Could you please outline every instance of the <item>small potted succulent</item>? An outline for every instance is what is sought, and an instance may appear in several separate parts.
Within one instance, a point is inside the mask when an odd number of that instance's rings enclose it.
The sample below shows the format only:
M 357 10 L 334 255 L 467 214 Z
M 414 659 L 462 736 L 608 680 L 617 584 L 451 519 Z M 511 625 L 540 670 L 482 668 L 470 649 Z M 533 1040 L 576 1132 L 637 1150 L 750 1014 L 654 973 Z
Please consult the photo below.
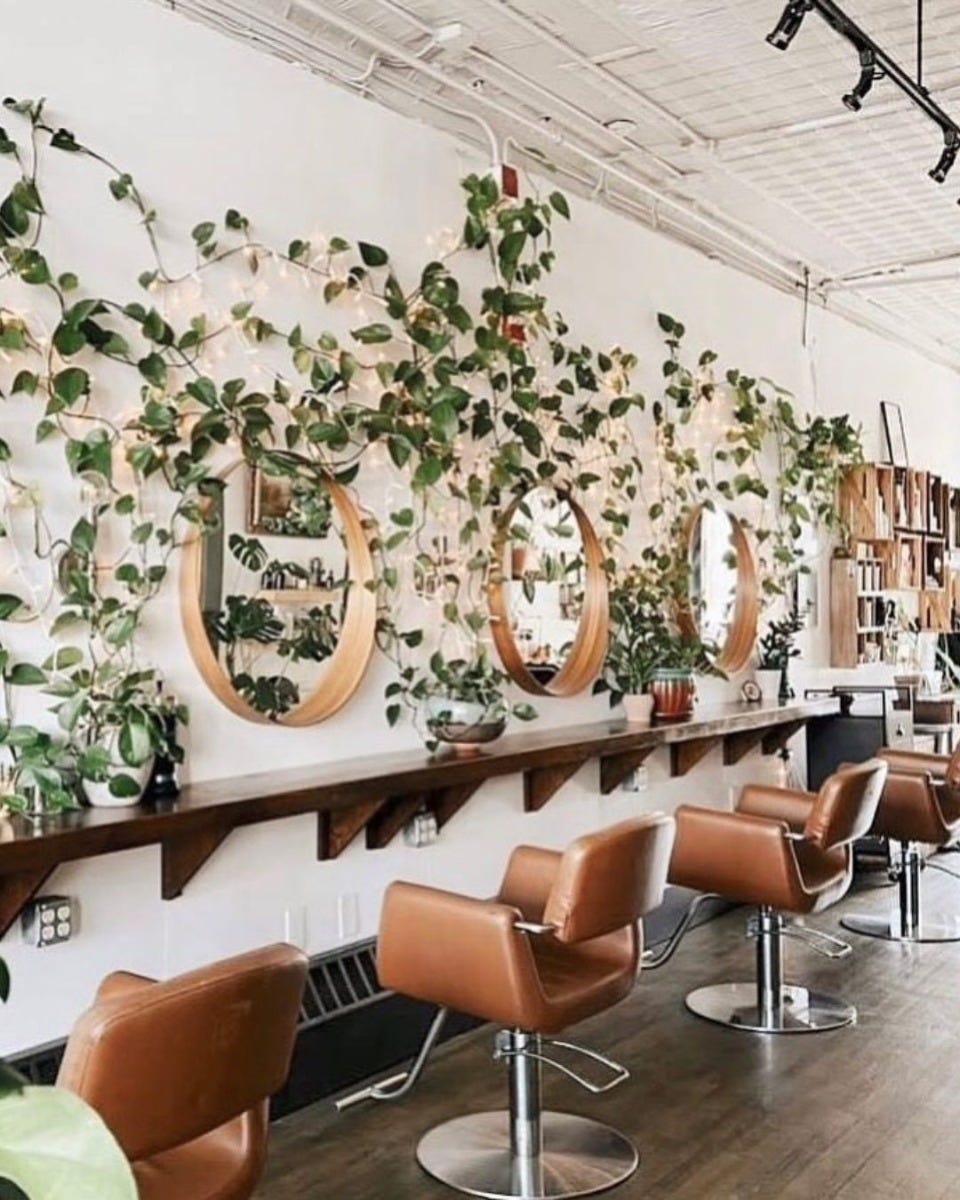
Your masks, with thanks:
M 510 704 L 503 695 L 508 681 L 506 674 L 492 662 L 484 648 L 478 646 L 472 657 L 447 659 L 439 650 L 432 655 L 429 662 L 430 676 L 421 690 L 426 716 L 427 729 L 434 747 L 437 743 L 448 744 L 456 753 L 474 753 L 483 745 L 501 736 L 511 715 L 521 720 L 532 720 L 537 713 L 528 703 Z
M 805 619 L 803 614 L 794 609 L 785 618 L 771 621 L 758 643 L 758 666 L 756 677 L 764 702 L 787 702 L 794 694 L 789 682 L 789 664 L 791 659 L 799 655 L 800 651 L 795 644 L 796 636 L 804 629 Z

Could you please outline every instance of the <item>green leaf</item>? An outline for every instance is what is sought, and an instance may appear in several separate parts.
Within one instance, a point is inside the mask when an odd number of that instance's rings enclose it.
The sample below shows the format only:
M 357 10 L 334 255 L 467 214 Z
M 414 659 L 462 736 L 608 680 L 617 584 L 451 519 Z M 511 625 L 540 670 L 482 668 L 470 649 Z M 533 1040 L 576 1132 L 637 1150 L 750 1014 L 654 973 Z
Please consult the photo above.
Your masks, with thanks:
M 47 678 L 45 672 L 33 664 L 29 663 L 17 663 L 10 671 L 7 676 L 8 681 L 15 686 L 37 686 L 47 683 Z
M 37 374 L 33 372 L 25 370 L 20 370 L 14 378 L 11 390 L 14 394 L 21 393 L 28 395 L 35 395 L 39 382 L 39 378 Z
M 71 367 L 58 372 L 53 378 L 53 391 L 55 395 L 64 405 L 68 407 L 75 403 L 80 397 L 89 391 L 89 375 L 83 368 Z
M 93 551 L 96 538 L 96 534 L 93 524 L 86 518 L 80 518 L 74 526 L 70 536 L 70 544 L 72 549 L 84 556 L 89 556 Z
M 367 325 L 351 331 L 352 337 L 362 344 L 381 344 L 392 340 L 393 332 L 390 327 L 383 323 L 378 322 Z
M 440 459 L 433 457 L 421 459 L 416 469 L 413 481 L 414 486 L 420 488 L 431 486 L 437 483 L 443 474 L 443 467 Z
M 214 222 L 206 221 L 198 224 L 191 230 L 191 235 L 196 244 L 200 246 L 210 241 L 216 231 L 216 226 Z
M 18 1093 L 11 1093 L 0 1099 L 0 1177 L 12 1182 L 30 1197 L 70 1196 L 70 1200 L 137 1200 L 137 1190 L 129 1163 L 100 1117 L 76 1095 L 64 1089 L 28 1086 Z
M 389 260 L 389 257 L 386 251 L 379 246 L 360 241 L 357 246 L 362 259 L 366 266 L 375 268 L 385 266 Z
M 4 593 L 0 595 L 0 620 L 7 620 L 25 604 L 19 597 L 12 594 Z
M 568 202 L 565 196 L 560 191 L 554 191 L 549 198 L 550 204 L 554 210 L 567 219 L 570 219 L 570 211 Z
M 79 286 L 79 280 L 76 274 L 71 272 L 64 272 L 57 278 L 58 285 L 62 291 L 67 292 L 74 290 Z

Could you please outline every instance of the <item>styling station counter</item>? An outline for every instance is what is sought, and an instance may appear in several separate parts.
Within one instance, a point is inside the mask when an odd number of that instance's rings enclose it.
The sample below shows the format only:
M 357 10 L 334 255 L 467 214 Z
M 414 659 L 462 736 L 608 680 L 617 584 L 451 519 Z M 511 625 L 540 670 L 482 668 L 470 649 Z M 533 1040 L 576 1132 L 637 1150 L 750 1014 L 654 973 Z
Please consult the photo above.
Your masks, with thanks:
M 384 848 L 417 812 L 431 811 L 442 829 L 487 779 L 522 774 L 524 807 L 527 812 L 540 810 L 580 768 L 597 759 L 600 792 L 609 795 L 659 747 L 669 748 L 671 775 L 684 776 L 711 750 L 722 747 L 724 765 L 735 764 L 756 748 L 773 755 L 811 719 L 836 713 L 840 702 L 833 697 L 771 705 L 736 702 L 701 706 L 692 720 L 637 729 L 614 721 L 510 735 L 474 754 L 428 756 L 422 751 L 404 751 L 189 785 L 175 799 L 127 808 L 86 808 L 34 822 L 15 815 L 0 823 L 0 936 L 9 929 L 23 908 L 59 864 L 147 845 L 160 845 L 162 898 L 174 900 L 234 828 L 314 812 L 318 817 L 318 860 L 332 860 L 363 832 L 369 849 Z

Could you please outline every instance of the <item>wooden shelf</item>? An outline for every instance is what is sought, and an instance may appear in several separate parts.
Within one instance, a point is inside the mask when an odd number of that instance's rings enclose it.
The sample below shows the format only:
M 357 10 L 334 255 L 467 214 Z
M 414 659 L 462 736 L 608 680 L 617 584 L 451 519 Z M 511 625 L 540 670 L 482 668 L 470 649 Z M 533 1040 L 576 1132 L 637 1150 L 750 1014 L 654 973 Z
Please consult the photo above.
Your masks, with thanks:
M 725 762 L 736 762 L 754 745 L 771 754 L 811 718 L 839 712 L 839 700 L 826 698 L 775 705 L 748 705 L 740 702 L 700 707 L 694 720 L 637 730 L 615 721 L 510 735 L 475 755 L 426 756 L 422 751 L 399 752 L 190 785 L 175 800 L 122 809 L 84 809 L 48 818 L 38 828 L 18 815 L 6 820 L 0 834 L 0 937 L 58 865 L 142 846 L 161 846 L 161 895 L 174 900 L 235 828 L 306 814 L 318 814 L 317 858 L 334 859 L 363 832 L 370 850 L 386 846 L 416 811 L 432 810 L 441 826 L 448 823 L 486 780 L 522 774 L 525 811 L 540 810 L 578 769 L 597 759 L 600 791 L 610 793 L 658 747 L 671 747 L 673 775 L 683 775 L 714 748 L 722 748 Z
M 256 598 L 265 600 L 275 607 L 298 607 L 319 605 L 332 602 L 342 597 L 345 593 L 333 589 L 308 587 L 302 588 L 262 589 L 256 593 Z

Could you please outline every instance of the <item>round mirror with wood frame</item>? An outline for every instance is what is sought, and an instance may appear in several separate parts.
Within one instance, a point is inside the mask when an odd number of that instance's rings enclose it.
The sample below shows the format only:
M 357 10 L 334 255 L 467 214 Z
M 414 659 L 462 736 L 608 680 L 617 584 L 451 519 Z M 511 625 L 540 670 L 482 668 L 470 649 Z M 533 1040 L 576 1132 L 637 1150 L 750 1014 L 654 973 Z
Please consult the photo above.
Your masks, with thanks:
M 720 648 L 713 661 L 715 666 L 725 674 L 735 673 L 746 666 L 756 642 L 759 614 L 759 585 L 756 564 L 747 534 L 740 519 L 722 509 L 714 509 L 701 505 L 693 511 L 686 525 L 684 539 L 690 566 L 691 595 L 677 613 L 677 622 L 682 633 L 716 643 Z M 703 628 L 706 621 L 711 628 Z
M 582 596 L 575 634 L 562 663 L 549 680 L 538 678 L 520 650 L 514 629 L 505 564 L 512 561 L 512 530 L 516 520 L 528 503 L 532 492 L 515 500 L 504 514 L 494 539 L 493 562 L 488 590 L 492 636 L 503 666 L 515 683 L 528 693 L 541 696 L 570 697 L 589 688 L 602 669 L 607 647 L 609 627 L 609 602 L 602 547 L 590 521 L 582 507 L 566 492 L 546 486 L 532 490 L 549 492 L 556 500 L 568 507 L 579 534 L 581 548 L 578 563 L 582 558 Z
M 181 616 L 190 652 L 206 684 L 220 701 L 234 714 L 256 723 L 300 727 L 322 722 L 343 707 L 355 692 L 366 671 L 374 647 L 377 609 L 372 556 L 360 514 L 347 489 L 326 476 L 320 485 L 330 500 L 330 515 L 338 518 L 345 560 L 344 585 L 335 646 L 323 660 L 319 680 L 289 708 L 272 715 L 255 706 L 238 691 L 210 635 L 203 602 L 205 566 L 211 535 L 199 528 L 193 531 L 183 546 L 180 581 Z M 240 460 L 232 464 L 218 476 L 228 488 L 251 470 Z

